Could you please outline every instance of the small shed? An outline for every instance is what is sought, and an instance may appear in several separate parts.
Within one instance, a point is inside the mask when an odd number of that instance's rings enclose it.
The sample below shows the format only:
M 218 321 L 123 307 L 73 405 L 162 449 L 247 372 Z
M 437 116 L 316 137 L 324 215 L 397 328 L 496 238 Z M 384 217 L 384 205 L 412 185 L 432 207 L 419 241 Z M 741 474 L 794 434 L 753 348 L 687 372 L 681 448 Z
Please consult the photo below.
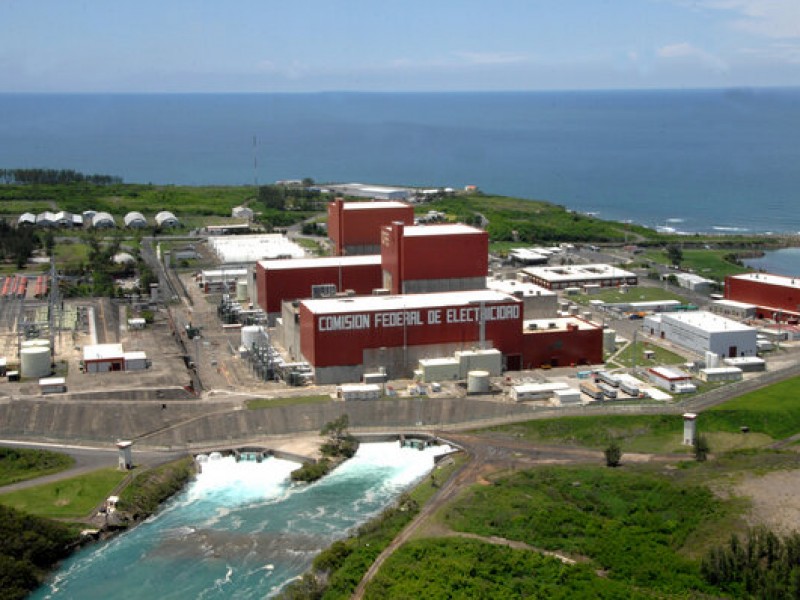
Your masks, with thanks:
M 145 328 L 146 324 L 146 320 L 143 318 L 129 318 L 128 321 L 128 328 L 131 330 L 140 330 Z
M 65 378 L 61 377 L 51 377 L 39 379 L 40 394 L 65 393 L 67 390 Z
M 148 368 L 148 362 L 146 354 L 144 351 L 133 351 L 124 353 L 124 363 L 126 371 L 143 370 Z
M 662 367 L 654 367 L 647 369 L 647 373 L 650 380 L 656 386 L 674 393 L 687 393 L 696 391 L 696 387 L 692 382 L 692 376 L 689 374 L 677 368 L 660 366 Z
M 122 344 L 114 343 L 109 344 L 100 344 L 83 346 L 83 360 L 86 373 L 94 373 L 114 371 L 123 371 L 125 368 L 125 354 L 122 348 Z
M 509 393 L 511 399 L 518 402 L 523 401 L 548 400 L 554 396 L 557 391 L 568 390 L 569 388 L 568 384 L 561 382 L 555 382 L 551 383 L 530 383 L 512 386 Z
M 702 369 L 699 372 L 699 378 L 704 381 L 709 382 L 736 381 L 740 381 L 743 377 L 743 373 L 741 369 L 737 367 L 714 367 Z
M 347 401 L 354 400 L 376 400 L 380 399 L 382 392 L 381 386 L 376 384 L 354 384 L 348 385 L 336 386 L 336 398 Z

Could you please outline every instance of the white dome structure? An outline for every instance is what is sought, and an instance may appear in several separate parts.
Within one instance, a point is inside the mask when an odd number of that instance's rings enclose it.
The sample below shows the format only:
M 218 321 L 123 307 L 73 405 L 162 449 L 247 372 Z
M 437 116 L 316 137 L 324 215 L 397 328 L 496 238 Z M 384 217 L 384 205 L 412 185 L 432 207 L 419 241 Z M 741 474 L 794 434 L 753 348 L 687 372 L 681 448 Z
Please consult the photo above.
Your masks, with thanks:
M 132 264 L 136 262 L 134 256 L 129 253 L 125 252 L 119 252 L 113 256 L 112 261 L 116 264 Z
M 133 211 L 126 214 L 124 218 L 124 223 L 126 227 L 131 228 L 143 228 L 147 226 L 147 222 L 145 218 L 141 212 Z
M 179 221 L 174 214 L 169 211 L 161 211 L 155 215 L 155 219 L 157 226 L 163 228 L 172 227 L 176 227 L 180 225 Z
M 92 219 L 92 226 L 95 228 L 113 228 L 117 225 L 112 215 L 106 212 L 97 212 Z

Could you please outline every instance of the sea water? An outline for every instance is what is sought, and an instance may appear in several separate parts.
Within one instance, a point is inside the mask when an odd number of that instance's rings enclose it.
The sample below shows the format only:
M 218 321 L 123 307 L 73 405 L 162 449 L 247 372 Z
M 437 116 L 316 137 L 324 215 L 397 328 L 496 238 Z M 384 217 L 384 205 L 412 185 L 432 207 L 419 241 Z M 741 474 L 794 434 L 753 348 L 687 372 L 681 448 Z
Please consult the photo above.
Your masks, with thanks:
M 263 598 L 277 593 L 288 582 L 306 571 L 317 553 L 383 509 L 433 468 L 433 457 L 451 449 L 445 445 L 420 450 L 402 447 L 395 443 L 362 444 L 355 456 L 321 480 L 311 484 L 292 484 L 288 476 L 299 464 L 271 457 L 261 462 L 236 462 L 231 456 L 207 462 L 187 489 L 172 499 L 159 513 L 125 534 L 76 552 L 32 597 L 38 599 L 168 599 Z
M 321 182 L 359 182 L 434 187 L 476 185 L 490 193 L 546 200 L 607 219 L 624 220 L 686 232 L 800 232 L 800 135 L 800 89 L 782 89 L 481 93 L 403 93 L 71 95 L 0 94 L 0 168 L 36 167 L 61 168 L 120 176 L 128 182 L 163 184 L 265 184 L 280 179 L 311 177 Z
M 774 274 L 783 275 L 791 277 L 800 277 L 800 248 L 792 247 L 794 248 L 784 248 L 777 250 L 765 252 L 762 257 L 750 259 L 746 259 L 743 261 L 748 267 Z

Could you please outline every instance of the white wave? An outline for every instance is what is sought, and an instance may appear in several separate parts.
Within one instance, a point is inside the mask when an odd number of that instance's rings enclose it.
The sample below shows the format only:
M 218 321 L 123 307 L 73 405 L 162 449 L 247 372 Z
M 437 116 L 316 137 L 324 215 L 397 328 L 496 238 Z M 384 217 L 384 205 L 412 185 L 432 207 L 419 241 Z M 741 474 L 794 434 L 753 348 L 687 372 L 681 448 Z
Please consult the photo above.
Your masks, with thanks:
M 722 226 L 712 226 L 712 229 L 716 231 L 733 232 L 746 232 L 750 229 L 742 227 Z
M 681 223 L 685 222 L 685 219 L 681 218 L 670 218 L 666 219 L 667 224 L 668 223 Z

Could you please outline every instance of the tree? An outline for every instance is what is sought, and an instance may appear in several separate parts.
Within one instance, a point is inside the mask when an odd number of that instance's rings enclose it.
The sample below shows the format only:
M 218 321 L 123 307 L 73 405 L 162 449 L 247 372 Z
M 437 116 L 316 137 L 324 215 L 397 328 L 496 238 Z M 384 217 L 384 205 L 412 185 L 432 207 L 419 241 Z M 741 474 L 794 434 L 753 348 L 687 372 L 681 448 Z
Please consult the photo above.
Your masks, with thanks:
M 683 260 L 683 254 L 682 250 L 680 246 L 676 244 L 671 244 L 666 247 L 667 256 L 669 260 L 672 265 L 679 266 Z
M 619 445 L 616 440 L 612 440 L 608 447 L 604 451 L 606 462 L 607 467 L 616 467 L 620 465 L 622 453 L 621 449 Z
M 694 452 L 695 459 L 699 462 L 704 462 L 707 458 L 708 453 L 710 452 L 710 448 L 706 437 L 702 434 L 698 434 L 695 438 L 693 442 Z

